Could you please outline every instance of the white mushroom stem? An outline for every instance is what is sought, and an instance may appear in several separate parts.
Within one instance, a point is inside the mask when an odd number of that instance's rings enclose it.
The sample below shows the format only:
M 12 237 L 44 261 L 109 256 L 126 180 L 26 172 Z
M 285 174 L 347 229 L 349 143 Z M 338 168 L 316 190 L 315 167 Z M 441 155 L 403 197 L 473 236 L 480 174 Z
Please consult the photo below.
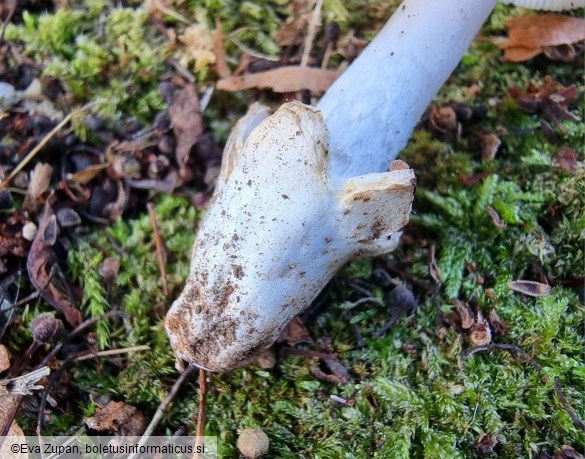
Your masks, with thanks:
M 215 194 L 195 241 L 189 276 L 185 288 L 167 315 L 166 328 L 179 365 L 185 361 L 212 371 L 225 371 L 247 364 L 273 343 L 288 321 L 306 308 L 332 276 L 352 258 L 378 255 L 392 250 L 397 244 L 401 229 L 408 221 L 414 190 L 414 173 L 401 160 L 390 164 L 405 143 L 424 110 L 458 62 L 494 5 L 495 0 L 406 0 L 374 41 L 329 90 L 316 109 L 296 102 L 287 104 L 271 115 L 265 107 L 255 105 L 236 126 L 227 144 Z
M 456 66 L 495 5 L 496 0 L 405 0 L 377 36 L 327 92 L 317 106 L 323 114 L 330 133 L 331 173 L 337 177 L 349 177 L 361 174 L 386 170 L 390 161 L 395 158 L 407 142 L 413 129 L 430 102 Z

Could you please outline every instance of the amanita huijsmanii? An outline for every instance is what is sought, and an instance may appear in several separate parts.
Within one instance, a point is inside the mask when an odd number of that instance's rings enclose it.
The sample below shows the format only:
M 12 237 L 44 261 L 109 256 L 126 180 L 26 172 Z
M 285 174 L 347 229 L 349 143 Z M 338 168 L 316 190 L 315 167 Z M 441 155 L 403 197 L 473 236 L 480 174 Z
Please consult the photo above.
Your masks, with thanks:
M 353 258 L 375 256 L 391 251 L 398 243 L 401 228 L 408 222 L 415 184 L 414 173 L 404 162 L 393 160 L 404 146 L 424 110 L 457 64 L 497 0 L 405 0 L 375 39 L 327 92 L 316 108 L 294 102 L 285 104 L 271 115 L 267 108 L 255 104 L 237 124 L 228 141 L 216 190 L 194 244 L 189 277 L 182 293 L 172 306 L 166 318 L 166 328 L 179 365 L 188 362 L 211 371 L 224 371 L 246 365 L 274 342 L 287 322 L 305 309 L 336 272 Z M 532 7 L 568 7 L 583 6 L 584 1 L 540 1 Z

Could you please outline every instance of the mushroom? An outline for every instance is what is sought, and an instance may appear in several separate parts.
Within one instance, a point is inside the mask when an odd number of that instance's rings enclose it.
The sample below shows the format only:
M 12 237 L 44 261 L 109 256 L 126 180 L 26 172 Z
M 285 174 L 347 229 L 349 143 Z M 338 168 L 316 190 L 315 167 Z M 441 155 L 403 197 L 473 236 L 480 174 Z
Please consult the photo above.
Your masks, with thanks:
M 457 64 L 497 0 L 406 0 L 362 54 L 334 84 L 315 108 L 295 102 L 285 104 L 272 114 L 267 108 L 255 104 L 236 125 L 227 143 L 216 190 L 194 244 L 190 272 L 185 288 L 168 312 L 165 325 L 180 369 L 185 361 L 213 372 L 230 370 L 248 364 L 274 342 L 287 322 L 306 308 L 335 273 L 353 258 L 375 256 L 389 252 L 398 244 L 401 228 L 407 224 L 412 202 L 415 183 L 414 173 L 403 161 L 392 161 L 406 143 L 414 126 L 438 90 Z

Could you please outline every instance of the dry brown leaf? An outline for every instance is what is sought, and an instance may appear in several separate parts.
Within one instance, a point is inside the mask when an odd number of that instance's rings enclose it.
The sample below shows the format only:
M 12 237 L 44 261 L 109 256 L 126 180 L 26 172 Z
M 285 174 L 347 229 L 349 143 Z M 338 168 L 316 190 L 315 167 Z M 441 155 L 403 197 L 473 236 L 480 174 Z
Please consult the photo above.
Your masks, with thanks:
M 318 363 L 316 363 L 310 367 L 310 373 L 318 379 L 329 382 L 336 383 L 347 383 L 349 380 L 349 374 L 346 368 L 334 357 L 330 356 L 331 357 L 322 357 Z
M 286 66 L 267 71 L 237 76 L 233 76 L 219 80 L 216 87 L 221 90 L 230 91 L 237 91 L 254 88 L 260 89 L 269 88 L 276 92 L 282 93 L 295 92 L 305 89 L 314 94 L 320 94 L 326 91 L 340 74 L 340 72 L 335 70 L 326 70 L 307 67 L 289 66 Z
M 68 174 L 67 179 L 73 182 L 84 185 L 90 182 L 94 178 L 102 171 L 109 167 L 109 162 L 107 163 L 93 165 L 72 174 Z
M 552 46 L 548 46 L 543 48 L 543 52 L 548 58 L 552 60 L 566 62 L 573 62 L 576 56 L 575 48 L 569 44 L 564 45 Z
M 177 162 L 179 166 L 179 173 L 182 178 L 185 178 L 188 172 L 187 163 L 191 149 L 199 140 L 203 133 L 203 123 L 199 99 L 195 86 L 192 84 L 188 84 L 177 93 L 169 108 L 169 114 L 173 127 L 173 131 L 176 141 L 176 150 L 175 154 Z
M 127 436 L 138 436 L 143 432 L 146 425 L 144 415 L 135 407 L 120 401 L 121 402 L 110 401 L 105 406 L 97 408 L 94 416 L 84 419 L 85 424 L 90 428 L 99 431 L 108 431 Z
M 17 409 L 20 402 L 20 398 L 9 394 L 4 385 L 0 384 L 0 432 L 4 431 L 7 423 L 12 422 L 7 432 L 7 436 L 16 437 L 26 443 L 23 431 L 17 423 L 13 421 L 14 415 L 14 410 Z M 14 453 L 9 448 L 13 442 L 3 441 L 3 437 L 0 437 L 0 458 L 21 459 L 28 459 L 28 453 Z
M 577 163 L 577 156 L 575 150 L 572 148 L 567 146 L 563 146 L 555 156 L 555 159 L 563 170 L 571 172 L 575 172 Z
M 276 342 L 286 342 L 290 346 L 294 346 L 300 343 L 311 343 L 312 341 L 311 337 L 308 331 L 300 317 L 295 316 L 286 326 L 282 331 L 279 336 Z
M 28 189 L 27 193 L 29 197 L 35 200 L 39 198 L 40 195 L 46 191 L 49 187 L 50 182 L 53 169 L 48 163 L 37 163 L 34 169 L 30 174 L 30 178 L 28 184 Z
M 58 227 L 56 217 L 49 203 L 46 201 L 44 210 L 39 223 L 39 227 L 34 240 L 33 240 L 27 260 L 27 268 L 31 282 L 45 300 L 55 308 L 63 313 L 68 323 L 75 328 L 81 321 L 81 314 L 79 310 L 75 308 L 70 298 L 56 286 L 53 274 L 53 269 L 49 266 L 50 262 L 54 259 L 53 246 L 57 239 L 58 233 Z
M 519 109 L 528 113 L 541 113 L 544 118 L 554 124 L 554 126 L 563 132 L 567 132 L 562 123 L 563 120 L 580 121 L 579 117 L 570 112 L 568 107 L 569 103 L 577 98 L 577 90 L 575 85 L 566 87 L 554 81 L 550 76 L 546 76 L 540 86 L 534 83 L 529 83 L 526 92 L 516 87 L 509 88 L 509 93 L 516 103 Z
M 473 313 L 471 309 L 467 304 L 460 300 L 456 299 L 452 299 L 452 303 L 456 306 L 457 311 L 461 321 L 461 327 L 464 329 L 468 329 L 472 327 L 475 322 Z
M 506 227 L 506 223 L 501 217 L 497 211 L 492 207 L 488 205 L 487 210 L 487 211 L 492 221 L 497 228 L 504 228 Z
M 289 16 L 281 28 L 278 33 L 277 42 L 279 47 L 296 46 L 302 44 L 311 19 L 313 9 L 315 2 L 314 0 L 292 0 L 289 5 Z
M 6 347 L 2 344 L 0 344 L 0 373 L 4 372 L 5 371 L 10 368 L 10 355 Z
M 575 17 L 549 14 L 524 16 L 510 19 L 506 24 L 509 30 L 508 39 L 499 43 L 500 48 L 504 50 L 504 60 L 519 62 L 527 60 L 543 52 L 545 48 L 572 44 L 585 40 L 585 20 Z
M 490 133 L 481 136 L 480 141 L 482 151 L 481 156 L 482 161 L 490 161 L 494 159 L 502 142 L 496 134 Z
M 530 296 L 538 297 L 539 296 L 546 296 L 550 294 L 551 290 L 551 286 L 549 285 L 537 282 L 524 280 L 519 280 L 517 281 L 512 281 L 508 283 L 509 288 L 514 291 Z

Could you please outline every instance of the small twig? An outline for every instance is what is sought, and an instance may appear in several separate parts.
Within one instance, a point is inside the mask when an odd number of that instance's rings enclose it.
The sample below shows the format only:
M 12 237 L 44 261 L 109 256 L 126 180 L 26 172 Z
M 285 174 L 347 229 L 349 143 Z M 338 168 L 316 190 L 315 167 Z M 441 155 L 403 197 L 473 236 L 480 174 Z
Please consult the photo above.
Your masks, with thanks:
M 97 102 L 92 102 L 70 113 L 48 133 L 44 137 L 22 160 L 11 172 L 8 176 L 0 185 L 0 189 L 7 187 L 9 183 L 39 152 L 74 116 L 86 110 Z
M 373 338 L 378 338 L 385 334 L 389 329 L 399 321 L 400 317 L 400 315 L 394 315 L 385 323 L 373 334 Z
M 196 430 L 196 434 L 195 451 L 199 451 L 204 441 L 204 434 L 206 418 L 206 399 L 207 391 L 206 374 L 205 370 L 201 369 L 199 371 L 199 404 L 197 416 Z M 195 459 L 199 459 L 200 455 L 201 454 L 197 453 L 192 457 Z
M 32 393 L 32 391 L 43 387 L 35 385 L 42 378 L 50 374 L 50 369 L 47 367 L 43 367 L 22 376 L 6 380 L 0 381 L 0 385 L 5 386 L 8 394 L 14 397 L 13 402 L 8 414 L 4 420 L 5 424 L 0 427 L 0 439 L 6 436 L 22 403 L 24 396 Z M 2 406 L 6 406 L 3 402 Z
M 59 351 L 63 346 L 63 345 L 98 321 L 106 319 L 117 316 L 125 317 L 129 316 L 127 314 L 121 311 L 110 311 L 104 314 L 87 320 L 83 322 L 79 325 L 64 339 L 51 350 L 43 360 L 40 365 L 41 366 L 48 365 L 54 357 Z
M 484 351 L 499 350 L 503 350 L 511 352 L 515 354 L 526 362 L 533 366 L 537 371 L 542 372 L 542 367 L 531 357 L 527 354 L 518 346 L 514 344 L 504 344 L 490 343 L 492 344 L 474 346 L 465 350 L 462 354 L 462 360 L 463 362 L 473 355 L 478 352 Z
M 48 383 L 45 388 L 38 412 L 36 429 L 37 435 L 41 435 L 41 428 L 44 418 L 44 413 L 49 393 L 51 388 L 59 378 L 61 374 L 69 364 L 80 361 L 95 358 L 106 355 L 113 355 L 150 349 L 148 346 L 136 346 L 126 348 L 110 350 L 98 352 L 92 352 L 88 354 L 80 355 L 79 354 L 71 356 L 64 360 L 60 367 L 52 373 Z
M 362 334 L 358 325 L 354 323 L 351 323 L 352 320 L 354 316 L 350 310 L 346 310 L 344 314 L 345 318 L 350 322 L 356 341 L 356 345 L 357 349 L 363 349 L 365 346 L 365 342 Z
M 172 387 L 169 393 L 158 407 L 154 415 L 139 441 L 138 446 L 144 446 L 158 424 L 165 414 L 168 407 L 177 394 L 180 387 L 187 378 L 197 368 L 193 365 L 189 365 L 181 374 Z M 137 453 L 134 453 L 126 459 L 134 459 Z
M 308 33 L 305 41 L 302 58 L 301 57 L 300 67 L 306 67 L 307 65 L 313 43 L 317 30 L 318 23 L 320 19 L 323 0 L 317 0 L 311 19 L 308 30 Z
M 163 251 L 163 244 L 157 222 L 156 215 L 153 204 L 148 202 L 147 207 L 151 223 L 153 230 L 156 250 L 159 268 L 161 275 L 164 296 L 168 298 L 170 294 L 168 286 L 166 272 L 165 259 Z
M 124 348 L 117 349 L 113 349 L 102 351 L 97 352 L 91 351 L 89 353 L 85 353 L 76 356 L 72 359 L 76 362 L 87 360 L 100 357 L 123 354 L 150 350 L 150 347 L 146 345 L 142 345 L 140 346 L 136 346 Z
M 348 311 L 354 308 L 363 304 L 372 303 L 376 304 L 380 306 L 384 306 L 384 301 L 379 298 L 371 296 L 367 296 L 369 297 L 362 298 L 352 303 L 345 303 L 341 305 L 343 309 Z
M 28 302 L 36 298 L 40 295 L 40 291 L 35 290 L 35 291 L 20 300 L 12 305 L 11 304 L 11 308 L 15 308 L 27 303 Z
M 249 47 L 236 38 L 235 35 L 243 30 L 249 29 L 247 28 L 242 28 L 232 32 L 228 37 L 230 41 L 245 53 L 255 58 L 260 59 L 264 59 L 271 62 L 277 62 L 281 59 L 277 56 L 273 56 L 259 52 Z
M 561 384 L 559 379 L 556 375 L 554 378 L 554 388 L 557 395 L 561 404 L 572 420 L 575 427 L 585 432 L 585 424 L 571 406 L 566 398 L 562 389 Z

